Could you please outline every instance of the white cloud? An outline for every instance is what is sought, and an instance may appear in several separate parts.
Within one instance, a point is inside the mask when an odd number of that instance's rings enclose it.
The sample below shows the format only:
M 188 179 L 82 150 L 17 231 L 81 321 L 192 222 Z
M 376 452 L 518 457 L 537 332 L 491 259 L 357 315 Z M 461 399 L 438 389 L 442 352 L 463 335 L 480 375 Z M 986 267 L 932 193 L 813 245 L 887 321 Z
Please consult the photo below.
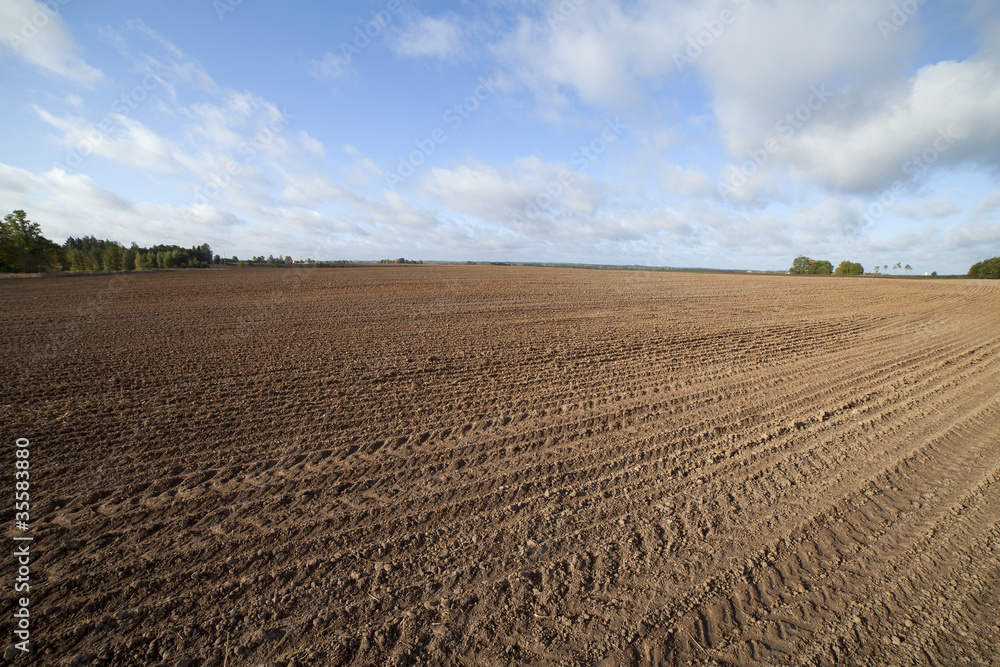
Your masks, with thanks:
M 304 130 L 300 130 L 298 133 L 300 143 L 305 150 L 316 155 L 325 155 L 325 148 L 322 142 L 314 137 Z
M 969 264 L 998 255 L 996 248 L 1000 248 L 1000 223 L 993 222 L 991 223 L 966 223 L 949 230 L 945 235 L 945 240 L 949 249 L 966 251 L 964 255 Z
M 109 26 L 104 26 L 100 31 L 101 38 L 131 63 L 131 69 L 138 82 L 149 91 L 161 87 L 166 90 L 172 100 L 176 103 L 178 85 L 210 94 L 218 93 L 219 86 L 207 72 L 199 61 L 189 57 L 171 41 L 150 28 L 142 20 L 129 20 L 124 23 L 125 34 Z M 133 41 L 141 43 L 143 48 L 137 51 L 132 46 Z
M 96 235 L 119 240 L 127 244 L 132 240 L 144 245 L 156 243 L 176 243 L 187 245 L 209 242 L 216 247 L 226 239 L 229 227 L 238 222 L 232 215 L 214 212 L 201 219 L 185 215 L 183 210 L 167 205 L 127 201 L 96 183 L 91 177 L 81 174 L 71 174 L 57 168 L 38 174 L 0 162 L 0 198 L 12 207 L 26 210 L 32 220 L 39 223 L 45 236 L 59 243 L 68 236 Z
M 310 60 L 311 72 L 312 76 L 322 79 L 338 79 L 353 74 L 354 71 L 347 59 L 340 55 L 330 52 L 326 52 L 320 60 Z
M 1000 209 L 1000 190 L 996 190 L 981 198 L 977 203 L 975 207 L 975 213 L 980 214 L 990 212 L 994 210 Z
M 693 25 L 698 14 L 696 2 L 673 3 L 669 6 L 653 0 L 643 0 L 629 7 L 610 0 L 595 0 L 576 6 L 572 11 L 553 1 L 536 19 L 522 16 L 516 28 L 496 44 L 495 51 L 536 95 L 543 105 L 566 106 L 569 102 L 562 90 L 572 91 L 584 102 L 616 107 L 633 102 L 638 98 L 641 79 L 657 78 L 674 69 L 674 54 L 684 39 L 687 25 Z
M 80 211 L 88 211 L 93 209 L 123 211 L 130 205 L 116 195 L 100 187 L 88 176 L 80 174 L 70 174 L 58 168 L 54 168 L 42 174 L 36 174 L 20 168 L 0 163 L 0 196 L 4 201 L 16 204 L 15 208 L 22 208 L 28 210 L 58 202 L 61 211 L 65 214 L 75 209 L 74 215 L 78 216 Z
M 34 106 L 36 112 L 42 120 L 63 131 L 63 136 L 57 141 L 71 154 L 85 160 L 90 155 L 97 155 L 127 166 L 148 170 L 164 172 L 174 171 L 177 167 L 174 156 L 175 148 L 172 143 L 160 136 L 138 121 L 120 113 L 108 113 L 97 126 L 77 116 L 57 117 L 44 109 Z
M 446 60 L 462 54 L 462 28 L 457 18 L 451 17 L 436 18 L 418 15 L 392 42 L 392 49 L 400 55 L 408 57 L 428 57 Z
M 315 207 L 324 203 L 337 200 L 345 196 L 343 189 L 336 185 L 327 178 L 316 172 L 310 173 L 298 173 L 286 175 L 282 196 L 289 203 L 300 206 Z
M 784 157 L 797 177 L 817 180 L 835 187 L 870 191 L 897 180 L 905 181 L 922 177 L 932 168 L 969 162 L 981 163 L 993 168 L 1000 166 L 1000 64 L 969 59 L 963 62 L 947 61 L 923 67 L 906 84 L 885 94 L 880 104 L 857 117 L 812 125 L 790 142 L 790 149 Z
M 702 196 L 708 193 L 710 189 L 708 175 L 699 169 L 687 168 L 671 163 L 664 168 L 661 174 L 661 186 L 665 191 L 688 197 L 695 197 Z
M 512 165 L 502 170 L 495 167 L 479 163 L 471 163 L 452 169 L 428 168 L 418 192 L 435 199 L 452 209 L 488 220 L 533 220 L 555 216 L 593 215 L 604 202 L 604 187 L 592 177 L 562 164 L 545 162 L 532 155 L 516 159 Z
M 456 210 L 486 218 L 498 215 L 510 217 L 512 212 L 525 205 L 533 192 L 532 188 L 526 184 L 518 181 L 514 176 L 502 174 L 498 169 L 487 165 L 474 164 L 461 166 L 453 169 L 433 168 L 428 170 L 421 184 L 421 190 L 427 195 Z
M 896 209 L 900 215 L 913 219 L 933 219 L 946 218 L 961 212 L 952 202 L 934 198 L 924 198 L 914 204 L 902 204 Z
M 421 209 L 396 192 L 387 189 L 384 193 L 386 207 L 376 217 L 383 222 L 395 225 L 399 224 L 411 227 L 427 227 L 437 224 L 437 218 L 427 211 Z
M 345 184 L 358 190 L 365 190 L 370 186 L 373 178 L 376 178 L 379 182 L 384 182 L 384 173 L 372 159 L 365 157 L 361 157 L 358 160 L 344 168 L 345 174 Z
M 92 88 L 107 79 L 101 71 L 87 64 L 77 53 L 77 47 L 61 16 L 44 3 L 28 0 L 4 0 L 0 5 L 0 35 L 4 36 L 3 43 L 22 59 L 63 78 L 71 80 L 87 88 Z

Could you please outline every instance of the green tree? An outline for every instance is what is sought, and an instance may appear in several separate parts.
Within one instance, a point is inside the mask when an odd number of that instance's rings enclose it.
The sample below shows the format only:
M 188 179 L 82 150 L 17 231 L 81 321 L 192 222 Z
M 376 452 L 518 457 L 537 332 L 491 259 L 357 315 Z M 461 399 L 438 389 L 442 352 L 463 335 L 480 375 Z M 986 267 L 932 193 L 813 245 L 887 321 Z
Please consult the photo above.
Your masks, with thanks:
M 66 250 L 66 251 L 70 266 L 70 270 L 74 272 L 83 272 L 87 270 L 87 261 L 89 258 L 85 251 L 73 248 Z
M 62 268 L 63 254 L 59 246 L 42 235 L 40 225 L 27 219 L 25 211 L 16 210 L 4 217 L 0 227 L 0 270 L 8 272 L 33 272 Z
M 978 262 L 971 267 L 967 275 L 971 278 L 992 279 L 1000 279 L 1000 257 L 994 257 L 994 258 Z
M 136 252 L 134 248 L 122 249 L 122 271 L 132 271 L 135 267 L 135 256 Z
M 912 267 L 908 264 L 907 264 L 903 267 L 905 271 L 906 271 L 908 275 L 911 270 L 912 272 Z
M 123 270 L 123 261 L 122 250 L 120 246 L 116 244 L 113 244 L 105 250 L 103 259 L 104 261 L 104 271 L 119 272 Z
M 858 263 L 854 263 L 844 259 L 838 266 L 834 272 L 835 275 L 863 275 L 864 271 L 863 266 Z
M 829 261 L 821 260 L 814 262 L 810 266 L 808 272 L 812 274 L 821 275 L 830 275 L 833 271 L 833 266 Z
M 805 256 L 799 256 L 794 260 L 789 272 L 793 274 L 803 274 L 808 272 L 808 269 L 813 262 L 813 260 Z

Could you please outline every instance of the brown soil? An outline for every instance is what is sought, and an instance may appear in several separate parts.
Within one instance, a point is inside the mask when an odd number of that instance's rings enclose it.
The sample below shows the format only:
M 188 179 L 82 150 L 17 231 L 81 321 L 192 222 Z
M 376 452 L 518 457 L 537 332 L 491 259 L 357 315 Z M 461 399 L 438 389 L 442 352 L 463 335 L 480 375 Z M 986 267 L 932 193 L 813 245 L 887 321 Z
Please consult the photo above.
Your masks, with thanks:
M 495 267 L 388 267 L 344 269 L 193 271 L 0 281 L 4 488 L 12 488 L 15 438 L 31 440 L 31 628 L 35 651 L 14 664 L 172 665 L 622 665 L 627 664 L 996 665 L 1000 625 L 1000 284 L 972 281 L 686 274 Z M 0 632 L 11 645 L 16 562 L 5 557 Z M 8 553 L 15 531 L 12 494 L 6 493 L 1 515 Z

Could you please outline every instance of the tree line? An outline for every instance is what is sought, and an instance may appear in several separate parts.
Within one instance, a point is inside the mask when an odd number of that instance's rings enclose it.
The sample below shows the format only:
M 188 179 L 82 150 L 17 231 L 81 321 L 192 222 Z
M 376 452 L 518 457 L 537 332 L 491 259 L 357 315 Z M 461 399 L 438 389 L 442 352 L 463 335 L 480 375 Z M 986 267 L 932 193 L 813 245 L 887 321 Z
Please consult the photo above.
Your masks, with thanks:
M 788 273 L 795 274 L 836 275 L 846 275 L 850 276 L 861 275 L 865 273 L 864 267 L 859 263 L 843 260 L 835 269 L 829 261 L 823 260 L 814 260 L 806 256 L 799 256 L 794 261 Z M 896 269 L 903 268 L 909 273 L 913 268 L 908 264 L 903 267 L 901 263 L 897 263 L 891 268 Z M 875 274 L 879 274 L 879 267 L 877 264 L 874 269 Z M 889 269 L 889 265 L 884 265 L 885 270 Z
M 833 266 L 828 260 L 814 260 L 805 256 L 799 256 L 794 261 L 788 273 L 802 275 L 802 274 L 825 275 L 829 275 L 835 272 Z M 859 268 L 861 273 L 863 273 L 863 269 L 860 264 L 855 264 L 845 261 L 838 267 L 837 271 L 842 273 L 842 269 L 846 264 L 849 268 L 855 266 Z
M 967 276 L 971 278 L 1000 279 L 1000 257 L 994 257 L 994 258 L 975 263 L 971 266 Z
M 831 263 L 825 260 L 814 260 L 806 256 L 799 256 L 794 261 L 788 272 L 792 274 L 845 275 L 863 275 L 865 271 L 861 264 L 851 262 L 847 260 L 843 261 L 834 269 Z M 1000 256 L 974 263 L 970 268 L 967 274 L 968 278 L 995 279 L 1000 279 Z M 901 268 L 908 273 L 914 269 L 907 263 L 904 267 L 900 261 L 891 267 L 894 271 Z M 874 275 L 880 273 L 880 267 L 876 265 L 873 271 Z M 890 267 L 888 264 L 881 266 L 886 272 Z M 930 274 L 935 277 L 938 275 L 936 271 Z
M 5 216 L 0 226 L 0 271 L 9 272 L 72 271 L 77 272 L 106 271 L 112 272 L 175 268 L 204 268 L 214 261 L 218 263 L 218 257 L 213 258 L 210 247 L 207 243 L 189 248 L 160 244 L 149 247 L 141 247 L 134 243 L 127 248 L 118 242 L 87 236 L 79 238 L 69 237 L 62 246 L 42 236 L 40 225 L 29 220 L 24 210 L 16 210 Z
M 177 268 L 206 268 L 214 261 L 208 243 L 186 249 L 179 246 L 158 244 L 149 248 L 141 247 L 134 243 L 128 249 L 116 241 L 102 240 L 88 235 L 79 239 L 72 237 L 68 238 L 62 248 L 66 256 L 62 259 L 63 269 L 76 272 L 99 271 L 123 271 Z

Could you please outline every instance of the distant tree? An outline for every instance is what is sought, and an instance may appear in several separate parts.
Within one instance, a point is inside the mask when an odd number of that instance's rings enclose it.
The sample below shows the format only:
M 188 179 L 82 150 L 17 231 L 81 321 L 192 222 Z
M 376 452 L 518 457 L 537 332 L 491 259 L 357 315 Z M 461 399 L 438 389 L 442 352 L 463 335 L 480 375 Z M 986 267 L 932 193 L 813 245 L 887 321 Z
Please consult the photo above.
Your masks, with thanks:
M 113 244 L 104 251 L 103 257 L 104 271 L 119 272 L 123 270 L 123 262 L 122 249 L 118 244 Z
M 883 264 L 883 270 L 888 271 L 889 267 L 886 263 L 884 266 Z
M 193 246 L 187 252 L 188 256 L 187 263 L 191 266 L 195 267 L 208 266 L 212 261 L 213 257 L 211 248 L 209 244 L 205 243 L 198 246 Z M 193 258 L 194 261 L 189 261 Z
M 903 267 L 907 274 L 911 271 L 912 271 L 912 267 L 908 264 Z
M 135 260 L 136 250 L 133 248 L 122 249 L 122 271 L 130 271 L 134 269 L 135 265 Z
M 287 264 L 292 264 L 293 260 L 291 256 L 286 255 L 284 258 L 284 263 Z
M 74 272 L 83 272 L 88 270 L 87 265 L 88 265 L 89 255 L 85 252 L 81 250 L 72 248 L 65 251 L 70 264 L 69 269 Z
M 932 271 L 931 274 L 932 277 L 936 277 L 938 275 L 936 271 Z
M 838 266 L 834 272 L 835 275 L 863 275 L 864 271 L 863 266 L 858 263 L 854 263 L 844 259 Z
M 806 272 L 810 274 L 823 275 L 830 275 L 833 271 L 833 266 L 829 261 L 823 260 L 815 261 L 810 264 Z
M 813 262 L 813 260 L 805 256 L 800 256 L 793 260 L 793 264 L 789 271 L 792 274 L 802 274 L 807 273 L 808 268 Z

